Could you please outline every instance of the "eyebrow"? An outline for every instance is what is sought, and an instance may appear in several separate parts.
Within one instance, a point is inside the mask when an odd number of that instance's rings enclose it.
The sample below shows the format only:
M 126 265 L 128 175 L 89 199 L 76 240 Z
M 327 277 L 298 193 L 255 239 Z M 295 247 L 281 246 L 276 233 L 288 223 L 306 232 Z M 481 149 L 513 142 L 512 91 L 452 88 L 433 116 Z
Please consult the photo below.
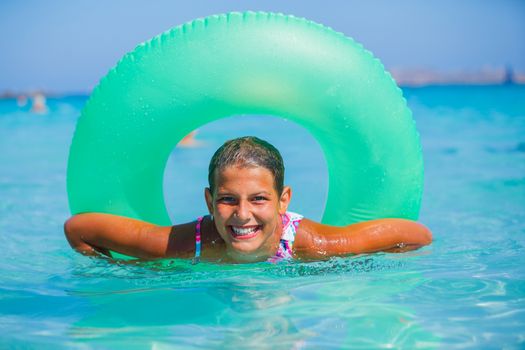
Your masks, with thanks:
M 263 194 L 267 195 L 271 195 L 271 192 L 264 191 L 260 191 L 262 192 L 258 192 L 251 195 L 259 195 Z
M 262 194 L 266 195 L 271 196 L 271 192 L 265 191 L 259 191 L 261 192 L 256 192 L 248 195 L 252 196 L 257 195 L 262 195 Z M 219 190 L 215 193 L 218 195 L 234 195 L 234 194 L 228 191 L 219 191 Z

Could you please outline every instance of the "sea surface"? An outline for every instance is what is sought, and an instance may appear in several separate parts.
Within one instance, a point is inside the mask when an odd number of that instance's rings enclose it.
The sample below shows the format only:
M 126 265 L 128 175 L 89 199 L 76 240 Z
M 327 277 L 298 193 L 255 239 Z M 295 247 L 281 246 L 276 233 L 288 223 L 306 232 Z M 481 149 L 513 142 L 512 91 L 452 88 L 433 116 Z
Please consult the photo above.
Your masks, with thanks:
M 48 113 L 31 113 L 30 105 L 18 106 L 16 100 L 0 100 L 0 349 L 345 349 L 350 348 L 525 349 L 525 86 L 438 86 L 403 89 L 421 136 L 425 166 L 425 185 L 420 220 L 435 233 L 433 245 L 403 254 L 371 254 L 306 263 L 222 265 L 175 260 L 128 265 L 80 255 L 71 250 L 64 238 L 62 224 L 69 216 L 66 189 L 67 157 L 75 125 L 87 96 L 48 98 Z M 291 209 L 314 219 L 321 219 L 327 190 L 327 170 L 321 150 L 306 130 L 284 119 L 255 116 L 228 118 L 202 127 L 195 136 L 199 147 L 174 149 L 165 171 L 165 197 L 173 222 L 189 221 L 206 212 L 203 199 L 209 156 L 226 139 L 250 133 L 269 140 L 282 151 L 287 167 L 286 181 L 295 189 Z

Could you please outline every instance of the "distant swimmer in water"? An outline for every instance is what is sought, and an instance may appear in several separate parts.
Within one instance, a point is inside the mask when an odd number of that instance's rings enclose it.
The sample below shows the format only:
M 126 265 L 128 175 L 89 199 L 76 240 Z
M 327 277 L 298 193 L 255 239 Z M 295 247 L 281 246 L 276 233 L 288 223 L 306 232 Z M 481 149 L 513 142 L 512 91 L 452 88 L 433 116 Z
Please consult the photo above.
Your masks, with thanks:
M 17 97 L 17 103 L 18 107 L 25 107 L 27 104 L 28 100 L 26 95 L 25 95 L 22 94 Z
M 177 145 L 178 147 L 182 147 L 187 148 L 195 147 L 199 146 L 201 142 L 200 142 L 194 138 L 197 132 L 197 130 L 194 130 L 185 136 Z
M 32 102 L 31 112 L 40 114 L 44 114 L 48 112 L 48 109 L 46 104 L 46 100 L 45 96 L 41 93 L 35 93 L 33 97 Z

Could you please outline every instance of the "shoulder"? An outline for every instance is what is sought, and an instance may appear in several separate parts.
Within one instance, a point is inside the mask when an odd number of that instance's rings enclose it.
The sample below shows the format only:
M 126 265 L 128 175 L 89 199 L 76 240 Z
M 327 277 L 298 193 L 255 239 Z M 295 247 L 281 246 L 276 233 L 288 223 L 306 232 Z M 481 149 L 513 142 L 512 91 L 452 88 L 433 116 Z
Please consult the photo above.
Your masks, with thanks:
M 294 247 L 297 253 L 303 252 L 309 250 L 313 247 L 318 247 L 323 244 L 322 233 L 329 227 L 307 218 L 302 218 L 300 222 L 297 227 L 296 239 L 294 245 Z
M 182 255 L 179 253 L 183 252 L 183 255 L 190 257 L 195 254 L 197 235 L 197 229 L 199 229 L 201 234 L 200 238 L 203 246 L 202 254 L 204 257 L 209 256 L 215 256 L 217 248 L 219 251 L 223 245 L 223 241 L 216 229 L 210 215 L 202 216 L 199 226 L 199 219 L 186 223 L 172 226 L 172 230 L 168 250 L 172 253 L 169 255 Z
M 334 255 L 340 253 L 341 247 L 346 246 L 352 235 L 348 226 L 343 227 L 324 224 L 305 218 L 299 224 L 297 232 L 297 237 L 294 248 L 297 255 L 304 258 L 313 258 L 317 259 Z
M 298 226 L 297 233 L 304 237 L 325 236 L 329 232 L 333 232 L 341 229 L 341 227 L 334 226 L 322 224 L 313 220 L 306 218 L 302 218 Z

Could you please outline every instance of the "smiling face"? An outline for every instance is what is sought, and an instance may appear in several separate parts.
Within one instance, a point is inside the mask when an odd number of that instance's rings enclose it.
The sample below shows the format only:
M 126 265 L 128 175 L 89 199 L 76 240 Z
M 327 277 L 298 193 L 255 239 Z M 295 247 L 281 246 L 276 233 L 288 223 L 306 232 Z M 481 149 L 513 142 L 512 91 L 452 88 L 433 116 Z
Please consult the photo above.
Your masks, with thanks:
M 263 167 L 239 166 L 233 165 L 227 167 L 220 171 L 215 171 L 215 188 L 212 194 L 208 188 L 205 192 L 207 205 L 210 213 L 214 216 L 214 221 L 217 231 L 226 243 L 228 255 L 237 260 L 246 261 L 254 261 L 263 260 L 274 255 L 277 250 L 282 231 L 281 215 L 286 212 L 291 196 L 291 191 L 289 187 L 285 187 L 280 195 L 277 191 L 273 175 L 269 170 Z

